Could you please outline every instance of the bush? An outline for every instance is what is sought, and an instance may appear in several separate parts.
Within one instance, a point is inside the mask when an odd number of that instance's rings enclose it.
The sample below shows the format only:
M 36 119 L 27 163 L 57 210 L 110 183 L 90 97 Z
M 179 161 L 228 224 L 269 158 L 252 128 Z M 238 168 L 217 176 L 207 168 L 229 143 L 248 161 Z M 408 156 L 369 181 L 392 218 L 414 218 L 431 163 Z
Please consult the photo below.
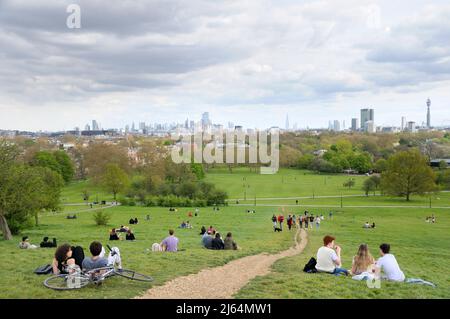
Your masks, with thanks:
M 93 213 L 93 218 L 97 226 L 103 226 L 107 225 L 111 217 L 109 214 L 103 211 L 97 211 Z

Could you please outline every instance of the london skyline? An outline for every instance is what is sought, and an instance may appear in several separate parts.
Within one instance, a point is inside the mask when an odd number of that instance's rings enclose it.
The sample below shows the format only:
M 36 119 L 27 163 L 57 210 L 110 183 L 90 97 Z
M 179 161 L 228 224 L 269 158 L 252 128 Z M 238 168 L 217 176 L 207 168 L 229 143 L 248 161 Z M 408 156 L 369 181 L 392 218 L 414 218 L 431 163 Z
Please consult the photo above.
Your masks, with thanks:
M 97 118 L 104 127 L 123 127 L 127 123 L 142 121 L 153 123 L 184 122 L 186 118 L 198 119 L 207 111 L 217 124 L 231 122 L 251 128 L 284 127 L 288 113 L 290 126 L 326 128 L 330 119 L 349 122 L 364 108 L 376 109 L 376 126 L 399 126 L 402 115 L 419 125 L 427 120 L 427 99 L 432 98 L 431 117 L 432 126 L 450 125 L 450 45 L 447 40 L 450 29 L 450 5 L 443 1 L 399 1 L 394 4 L 387 1 L 289 1 L 219 1 L 212 3 L 204 1 L 144 1 L 138 4 L 118 1 L 42 1 L 38 4 L 7 0 L 0 3 L 0 69 L 0 129 L 67 131 Z M 80 4 L 82 28 L 73 30 L 66 27 L 66 7 L 73 2 Z

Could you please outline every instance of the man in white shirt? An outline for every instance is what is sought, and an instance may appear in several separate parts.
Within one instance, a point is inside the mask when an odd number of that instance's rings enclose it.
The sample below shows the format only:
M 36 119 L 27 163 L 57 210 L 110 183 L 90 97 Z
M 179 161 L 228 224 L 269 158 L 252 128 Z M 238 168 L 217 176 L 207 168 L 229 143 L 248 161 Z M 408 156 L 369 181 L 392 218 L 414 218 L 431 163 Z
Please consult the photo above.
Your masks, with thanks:
M 342 273 L 348 276 L 348 270 L 341 268 L 341 248 L 334 243 L 335 238 L 328 235 L 323 238 L 324 246 L 320 247 L 317 253 L 317 261 L 316 268 L 318 272 L 323 272 L 338 275 Z
M 389 253 L 390 249 L 390 244 L 381 244 L 380 247 L 380 252 L 381 256 L 376 263 L 377 273 L 380 274 L 382 270 L 385 275 L 380 278 L 386 279 L 392 281 L 403 282 L 405 279 L 405 275 L 401 270 L 396 260 L 395 256 Z

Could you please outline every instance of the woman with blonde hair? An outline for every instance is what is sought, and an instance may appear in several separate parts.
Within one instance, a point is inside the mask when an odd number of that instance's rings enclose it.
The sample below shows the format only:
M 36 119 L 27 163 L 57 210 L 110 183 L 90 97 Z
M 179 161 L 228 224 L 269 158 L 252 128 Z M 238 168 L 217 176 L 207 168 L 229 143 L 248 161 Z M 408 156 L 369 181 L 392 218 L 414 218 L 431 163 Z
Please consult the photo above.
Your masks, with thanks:
M 372 267 L 375 263 L 375 260 L 369 251 L 368 246 L 367 244 L 361 244 L 358 250 L 357 255 L 353 257 L 352 267 L 351 271 L 353 275 L 360 275 L 365 272 L 368 272 L 369 267 L 374 268 Z

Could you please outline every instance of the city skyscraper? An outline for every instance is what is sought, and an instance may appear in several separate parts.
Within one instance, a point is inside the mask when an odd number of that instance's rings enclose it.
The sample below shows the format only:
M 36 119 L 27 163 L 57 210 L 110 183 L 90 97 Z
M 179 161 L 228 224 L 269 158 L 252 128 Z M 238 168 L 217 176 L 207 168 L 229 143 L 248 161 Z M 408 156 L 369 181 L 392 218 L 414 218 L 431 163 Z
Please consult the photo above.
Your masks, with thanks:
M 352 118 L 351 125 L 351 130 L 353 131 L 357 131 L 359 127 L 358 118 Z
M 204 127 L 206 127 L 210 125 L 211 123 L 209 117 L 209 112 L 204 112 L 202 115 L 202 120 L 201 120 L 203 128 Z
M 430 111 L 431 101 L 428 97 L 426 104 L 427 104 L 427 128 L 430 128 L 431 126 L 431 115 Z
M 340 131 L 340 122 L 338 120 L 334 120 L 333 125 L 333 130 L 336 131 Z
M 286 116 L 285 129 L 288 130 L 289 130 L 289 120 L 288 113 Z
M 99 130 L 99 126 L 96 120 L 92 120 L 92 130 L 95 130 L 93 131 Z
M 406 117 L 403 116 L 401 119 L 401 129 L 403 132 L 406 128 Z
M 373 122 L 373 126 L 374 124 L 374 110 L 372 109 L 361 109 L 361 121 L 360 126 L 361 124 L 361 129 L 365 130 L 366 126 L 366 122 L 370 121 Z

